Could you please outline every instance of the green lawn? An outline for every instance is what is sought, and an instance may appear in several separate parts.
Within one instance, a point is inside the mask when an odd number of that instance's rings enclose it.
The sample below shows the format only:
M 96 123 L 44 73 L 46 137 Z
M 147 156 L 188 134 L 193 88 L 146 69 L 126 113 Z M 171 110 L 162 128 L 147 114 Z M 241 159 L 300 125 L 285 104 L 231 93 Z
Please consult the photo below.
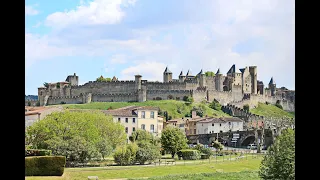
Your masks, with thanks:
M 170 117 L 171 115 L 173 120 L 175 118 L 185 117 L 185 114 L 190 112 L 193 106 L 203 106 L 205 115 L 216 117 L 229 117 L 229 115 L 221 111 L 222 110 L 219 111 L 209 108 L 208 105 L 199 103 L 195 103 L 188 105 L 186 105 L 184 101 L 168 100 L 161 100 L 157 101 L 135 102 L 94 102 L 86 104 L 67 104 L 63 105 L 64 108 L 75 109 L 91 109 L 106 110 L 111 107 L 113 109 L 119 108 L 127 106 L 151 106 L 158 107 L 163 111 L 167 111 Z
M 295 117 L 294 113 L 290 113 L 279 108 L 274 105 L 268 104 L 268 105 L 263 103 L 259 103 L 258 107 L 253 109 L 250 109 L 250 112 L 257 115 L 268 117 L 288 117 L 293 118 Z
M 191 174 L 183 175 L 185 174 L 177 175 L 172 175 L 156 177 L 152 178 L 148 178 L 148 180 L 227 180 L 238 180 L 242 179 L 249 180 L 259 180 L 258 173 L 258 171 L 244 171 L 240 172 L 233 172 L 225 173 L 221 172 L 213 173 L 205 173 Z M 142 180 L 144 179 L 140 179 L 134 178 L 136 179 L 128 179 L 131 180 Z
M 42 179 L 63 180 L 80 180 L 87 179 L 88 176 L 98 176 L 99 180 L 103 180 L 119 178 L 132 178 L 155 177 L 171 175 L 190 174 L 206 173 L 227 172 L 255 171 L 259 170 L 260 163 L 262 158 L 246 158 L 236 161 L 227 161 L 215 163 L 215 162 L 207 163 L 209 162 L 199 163 L 195 163 L 171 165 L 167 166 L 163 165 L 159 166 L 135 166 L 113 167 L 84 168 L 66 168 L 63 177 L 26 177 L 26 180 L 38 180 Z M 221 179 L 226 179 L 229 175 L 230 179 L 243 179 L 244 174 L 239 173 L 237 178 L 237 174 L 224 174 L 218 173 L 217 176 Z M 256 179 L 257 175 L 251 174 L 252 178 Z M 201 177 L 206 175 L 198 175 Z M 193 179 L 192 176 L 188 179 Z M 206 177 L 207 180 L 210 177 Z

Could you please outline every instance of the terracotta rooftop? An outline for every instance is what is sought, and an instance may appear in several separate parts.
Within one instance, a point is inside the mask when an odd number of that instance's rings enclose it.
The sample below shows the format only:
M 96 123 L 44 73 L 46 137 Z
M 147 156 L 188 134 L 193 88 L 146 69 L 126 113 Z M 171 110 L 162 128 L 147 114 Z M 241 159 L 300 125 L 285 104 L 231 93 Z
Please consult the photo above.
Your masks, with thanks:
M 135 110 L 153 110 L 158 111 L 159 109 L 158 107 L 146 106 L 128 106 L 126 107 L 120 108 L 112 110 L 102 110 L 105 114 L 114 116 L 131 117 L 136 117 L 138 116 Z
M 37 114 L 41 114 L 42 111 L 51 108 L 49 107 L 35 107 L 25 106 L 25 110 L 28 110 L 25 112 L 25 116 L 33 115 Z
M 241 122 L 243 121 L 239 118 L 235 117 L 228 117 L 214 118 L 211 117 L 207 118 L 203 119 L 205 120 L 201 120 L 198 122 L 205 123 L 219 123 L 234 122 Z

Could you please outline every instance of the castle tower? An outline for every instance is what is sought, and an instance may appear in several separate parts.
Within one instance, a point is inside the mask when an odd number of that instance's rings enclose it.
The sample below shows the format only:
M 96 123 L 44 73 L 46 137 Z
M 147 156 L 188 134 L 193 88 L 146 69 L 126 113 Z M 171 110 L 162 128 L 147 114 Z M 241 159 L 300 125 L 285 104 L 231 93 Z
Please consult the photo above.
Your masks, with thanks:
M 235 70 L 235 65 L 234 63 L 227 73 L 227 77 L 228 76 L 234 77 L 236 69 Z
M 219 68 L 215 75 L 215 87 L 217 91 L 223 91 L 223 76 L 220 72 L 220 69 Z
M 168 68 L 167 66 L 163 74 L 163 82 L 171 82 L 172 80 L 172 73 Z
M 71 86 L 77 86 L 79 81 L 79 77 L 75 75 L 77 74 L 75 72 L 74 75 L 69 75 L 66 79 L 65 81 L 69 82 Z
M 249 70 L 251 77 L 251 89 L 252 87 L 251 93 L 253 94 L 257 94 L 257 66 L 249 66 Z
M 206 78 L 205 74 L 202 69 L 201 70 L 198 74 L 200 85 L 199 83 L 200 87 L 205 87 L 206 85 Z
M 273 79 L 273 77 L 272 77 L 268 85 L 269 85 L 269 88 L 271 92 L 271 96 L 275 96 L 276 90 L 276 84 Z
M 140 75 L 135 75 L 135 88 L 136 90 L 140 90 L 141 88 L 141 82 L 142 76 Z
M 179 82 L 184 82 L 186 77 L 186 76 L 183 75 L 183 71 L 182 70 L 179 76 Z

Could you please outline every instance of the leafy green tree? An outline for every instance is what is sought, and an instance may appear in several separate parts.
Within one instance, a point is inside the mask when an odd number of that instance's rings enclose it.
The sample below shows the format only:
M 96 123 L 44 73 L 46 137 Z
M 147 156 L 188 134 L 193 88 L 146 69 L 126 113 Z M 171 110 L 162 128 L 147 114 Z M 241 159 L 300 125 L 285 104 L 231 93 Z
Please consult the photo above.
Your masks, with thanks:
M 247 111 L 249 111 L 250 108 L 248 104 L 244 104 L 246 105 L 243 105 L 243 109 Z
M 295 179 L 295 131 L 291 129 L 285 129 L 287 130 L 283 130 L 280 136 L 278 136 L 274 144 L 269 147 L 266 155 L 262 161 L 260 167 L 259 176 L 263 179 L 277 179 L 290 180 Z
M 207 71 L 206 73 L 205 71 L 205 75 L 208 77 L 214 77 L 215 75 L 215 73 L 211 71 Z
M 138 147 L 136 143 L 131 143 L 117 148 L 113 156 L 116 163 L 120 165 L 130 165 L 134 164 L 136 160 L 136 156 L 138 149 Z
M 139 130 L 134 131 L 130 137 L 129 138 L 131 142 L 144 141 L 146 141 L 151 142 L 151 141 L 153 137 L 153 135 L 151 133 L 141 129 L 137 129 Z
M 179 128 L 168 126 L 162 131 L 161 140 L 161 144 L 163 149 L 169 152 L 171 152 L 172 158 L 174 158 L 174 156 L 178 151 L 182 149 L 187 148 L 187 141 L 188 141 L 185 135 Z
M 43 83 L 44 87 L 48 88 L 49 87 L 49 83 L 45 82 Z
M 222 150 L 224 147 L 221 143 L 216 140 L 212 143 L 212 145 L 216 150 L 217 152 Z
M 139 147 L 136 156 L 136 161 L 140 163 L 141 164 L 146 164 L 144 163 L 148 161 L 150 162 L 155 161 L 157 159 L 161 158 L 160 150 L 160 146 L 156 145 L 153 144 L 147 141 L 141 141 L 137 143 L 138 147 Z
M 95 80 L 98 82 L 111 82 L 112 79 L 110 78 L 105 78 L 102 76 L 99 77 Z
M 126 140 L 126 134 L 123 126 L 118 123 L 114 123 L 111 116 L 107 116 L 99 111 L 74 112 L 68 111 L 62 112 L 55 112 L 47 116 L 42 120 L 33 124 L 34 125 L 28 127 L 26 131 L 26 142 L 36 148 L 41 149 L 51 149 L 54 155 L 62 155 L 67 157 L 67 161 L 84 161 L 91 158 L 97 158 L 106 153 L 106 149 L 101 148 L 102 144 L 106 145 L 107 142 L 114 150 L 117 146 L 125 144 Z M 104 138 L 106 142 L 102 142 Z
M 209 104 L 209 107 L 218 111 L 220 111 L 222 106 L 220 104 L 215 98 L 212 102 L 212 103 Z
M 111 144 L 108 139 L 104 138 L 102 139 L 97 143 L 97 147 L 98 151 L 101 155 L 103 159 L 111 154 L 113 149 Z

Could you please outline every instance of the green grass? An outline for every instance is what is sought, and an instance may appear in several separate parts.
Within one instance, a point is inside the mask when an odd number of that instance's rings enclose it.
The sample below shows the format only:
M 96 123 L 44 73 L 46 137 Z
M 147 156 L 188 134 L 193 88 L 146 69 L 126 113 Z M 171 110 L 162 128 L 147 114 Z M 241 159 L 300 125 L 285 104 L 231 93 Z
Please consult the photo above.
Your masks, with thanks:
M 269 117 L 288 117 L 293 118 L 295 117 L 294 113 L 290 113 L 279 108 L 274 105 L 268 104 L 268 105 L 263 103 L 259 103 L 257 108 L 251 109 L 250 110 L 251 113 L 262 116 Z
M 180 164 L 167 166 L 163 165 L 159 166 L 138 166 L 110 167 L 88 168 L 66 168 L 63 177 L 26 177 L 26 180 L 38 180 L 42 179 L 63 180 L 80 180 L 87 179 L 88 176 L 98 176 L 99 180 L 103 180 L 119 178 L 132 178 L 155 177 L 171 175 L 171 176 L 183 174 L 213 173 L 222 172 L 230 172 L 253 171 L 257 171 L 259 168 L 261 162 L 261 158 L 249 158 L 236 161 L 227 161 L 215 163 L 216 162 L 207 163 L 209 162 L 200 163 L 192 164 L 194 163 L 184 164 Z M 246 175 L 241 173 L 237 174 L 218 173 L 217 177 L 226 179 L 228 176 L 232 179 L 241 179 Z M 206 175 L 199 175 L 200 177 Z M 192 180 L 193 175 L 190 177 Z M 254 175 L 250 175 L 250 176 L 254 177 Z M 239 178 L 236 176 L 239 175 Z
M 252 180 L 259 180 L 258 173 L 258 171 L 243 171 L 241 172 L 233 172 L 225 173 L 221 172 L 213 173 L 207 173 L 189 174 L 185 175 L 185 174 L 177 175 L 159 176 L 161 177 L 148 178 L 148 180 L 226 180 L 224 179 L 231 180 L 237 180 L 241 179 Z M 128 179 L 131 180 L 144 180 L 142 179 Z
M 64 108 L 75 109 L 91 109 L 106 110 L 111 107 L 115 109 L 127 106 L 151 106 L 158 107 L 163 111 L 167 111 L 170 117 L 172 115 L 172 119 L 177 118 L 185 117 L 185 114 L 189 113 L 192 109 L 193 105 L 194 106 L 200 107 L 199 106 L 203 107 L 205 115 L 211 116 L 214 117 L 229 117 L 229 115 L 221 111 L 222 110 L 219 111 L 209 108 L 207 104 L 198 103 L 194 103 L 189 105 L 186 105 L 184 101 L 168 100 L 161 100 L 157 101 L 135 102 L 94 102 L 86 104 L 69 104 L 63 105 Z

